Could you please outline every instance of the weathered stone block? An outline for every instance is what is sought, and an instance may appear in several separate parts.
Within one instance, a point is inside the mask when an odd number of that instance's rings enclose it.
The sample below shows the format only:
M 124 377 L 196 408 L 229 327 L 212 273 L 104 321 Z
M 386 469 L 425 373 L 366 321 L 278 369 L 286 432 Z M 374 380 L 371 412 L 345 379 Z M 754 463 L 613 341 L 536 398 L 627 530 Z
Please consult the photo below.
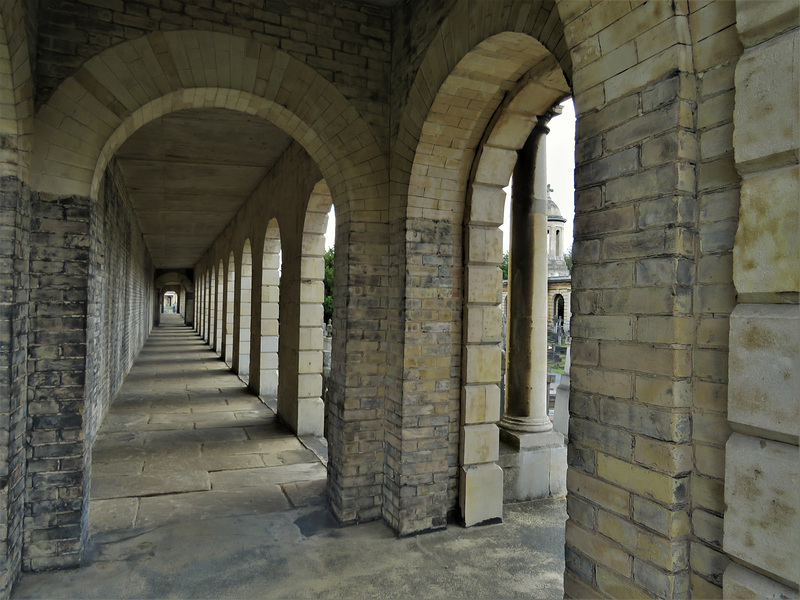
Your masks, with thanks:
M 497 346 L 480 345 L 482 346 L 467 346 L 465 350 L 465 364 L 466 368 L 465 379 L 468 383 L 490 383 L 498 381 L 501 375 L 502 363 L 502 350 Z
M 633 496 L 633 518 L 636 522 L 669 538 L 677 538 L 687 534 L 691 531 L 691 523 L 688 512 L 684 507 L 673 511 L 661 505 L 637 496 Z
M 562 435 L 555 431 L 540 433 L 520 434 L 501 429 L 501 437 L 506 445 L 498 463 L 504 468 L 504 501 L 521 501 L 539 498 L 563 496 L 566 492 L 566 448 Z
M 793 0 L 773 0 L 769 2 L 764 2 L 760 0 L 736 0 L 736 26 L 741 40 L 746 48 L 767 40 L 781 33 L 797 27 L 800 22 L 800 6 Z
M 471 195 L 469 213 L 471 224 L 491 225 L 496 226 L 502 225 L 504 218 L 503 208 L 506 201 L 506 195 L 502 186 L 489 186 L 473 185 L 471 188 Z
M 656 535 L 651 534 L 630 521 L 608 512 L 598 510 L 597 523 L 598 532 L 622 544 L 626 545 L 635 557 L 643 559 L 669 571 L 681 571 L 688 565 L 689 553 L 688 543 L 682 540 L 676 541 Z
M 324 415 L 324 407 L 322 399 L 318 397 L 310 398 L 299 397 L 297 401 L 297 415 L 296 434 L 299 436 L 305 435 L 318 437 L 323 435 Z
M 598 452 L 597 458 L 598 464 L 597 472 L 599 477 L 629 490 L 644 497 L 666 504 L 684 503 L 688 496 L 688 480 L 683 477 L 674 477 L 631 464 Z
M 469 266 L 467 269 L 467 280 L 468 284 L 467 295 L 467 303 L 499 304 L 502 291 L 502 273 L 498 267 L 490 266 Z
M 634 399 L 639 402 L 657 406 L 674 407 L 687 407 L 691 405 L 692 399 L 692 392 L 691 383 L 685 380 L 663 379 L 636 375 L 635 381 L 635 390 Z
M 797 200 L 800 195 L 800 167 L 792 166 L 747 176 L 742 180 L 740 216 L 733 254 L 733 278 L 738 294 L 754 296 L 754 301 L 775 301 L 774 297 L 784 294 L 797 294 L 800 290 L 800 272 L 797 268 L 797 257 L 800 253 L 800 236 L 797 225 L 800 220 L 800 204 Z
M 568 546 L 577 549 L 597 563 L 608 567 L 627 578 L 631 578 L 633 558 L 614 543 L 596 532 L 587 530 L 577 525 L 574 521 L 570 520 L 566 526 L 566 541 Z
M 723 583 L 724 597 L 736 600 L 797 600 L 800 596 L 797 589 L 793 589 L 748 569 L 736 563 L 731 563 L 724 572 Z
M 476 172 L 474 181 L 478 184 L 501 185 L 507 182 L 512 172 L 517 159 L 517 155 L 516 151 L 498 148 L 487 147 L 485 147 Z
M 569 468 L 567 474 L 567 487 L 571 494 L 575 494 L 605 508 L 626 516 L 629 514 L 631 494 L 626 490 L 586 474 L 574 468 Z
M 502 519 L 503 501 L 503 471 L 497 464 L 481 464 L 477 465 L 462 466 L 461 470 L 459 502 L 466 527 L 489 521 Z
M 800 513 L 800 454 L 797 446 L 757 438 L 734 433 L 726 445 L 725 502 L 727 506 L 724 525 L 724 547 L 725 551 L 750 564 L 797 584 L 800 573 L 800 555 L 796 551 L 797 541 L 800 537 L 800 521 L 795 516 Z
M 798 162 L 798 145 L 800 141 L 800 125 L 796 116 L 800 110 L 800 100 L 795 83 L 800 72 L 800 55 L 797 51 L 800 30 L 796 30 L 749 49 L 740 58 L 736 70 L 736 100 L 734 114 L 734 144 L 737 167 L 742 174 Z
M 682 599 L 689 597 L 690 582 L 690 578 L 688 570 L 677 573 L 669 573 L 655 567 L 639 559 L 634 559 L 634 581 L 647 590 L 651 592 L 655 592 L 659 598 L 672 599 Z
M 642 436 L 637 436 L 634 457 L 637 462 L 648 467 L 674 475 L 686 474 L 692 470 L 692 447 L 687 443 L 675 444 Z M 688 438 L 684 442 L 689 442 Z
M 464 389 L 464 424 L 492 423 L 497 422 L 500 418 L 500 388 L 496 385 L 467 385 Z
M 465 465 L 472 465 L 497 461 L 499 453 L 499 438 L 497 424 L 489 424 L 467 425 L 462 429 L 463 439 L 461 446 L 461 462 Z
M 729 393 L 728 418 L 732 422 L 761 430 L 765 437 L 774 437 L 776 433 L 786 441 L 797 438 L 800 433 L 800 350 L 800 309 L 793 305 L 743 305 L 739 304 L 731 315 L 729 367 Z
M 633 325 L 631 317 L 587 315 L 576 315 L 571 322 L 571 335 L 575 337 L 585 338 L 619 340 L 632 340 Z
M 631 434 L 612 427 L 577 418 L 573 415 L 571 422 L 571 439 L 596 450 L 606 452 L 627 460 L 632 459 L 634 438 Z
M 596 574 L 597 586 L 607 597 L 614 598 L 639 598 L 644 597 L 643 591 L 629 580 L 620 577 L 611 571 L 601 567 L 596 567 Z
M 631 374 L 618 372 L 605 369 L 599 369 L 580 367 L 577 365 L 572 365 L 571 370 L 571 386 L 576 390 L 582 390 L 588 392 L 596 393 L 598 390 L 602 390 L 604 395 L 612 396 L 622 398 L 630 398 L 632 395 L 632 378 Z

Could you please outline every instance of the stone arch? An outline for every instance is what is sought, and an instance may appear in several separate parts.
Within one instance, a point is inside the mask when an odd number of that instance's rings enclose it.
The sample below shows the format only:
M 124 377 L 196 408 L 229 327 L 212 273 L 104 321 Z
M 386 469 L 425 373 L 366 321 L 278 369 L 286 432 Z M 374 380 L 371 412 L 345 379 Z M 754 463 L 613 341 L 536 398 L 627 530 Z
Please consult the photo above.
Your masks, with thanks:
M 336 87 L 308 66 L 281 51 L 257 42 L 226 34 L 196 31 L 155 32 L 113 47 L 88 60 L 77 72 L 62 83 L 39 111 L 34 142 L 36 157 L 33 167 L 34 184 L 37 189 L 59 194 L 95 195 L 106 165 L 118 148 L 139 127 L 167 113 L 188 108 L 227 108 L 266 118 L 295 138 L 312 157 L 331 185 L 346 187 L 363 172 L 362 162 L 381 153 L 366 123 Z M 123 57 L 129 53 L 150 57 L 147 68 L 134 72 L 129 70 Z M 243 73 L 235 75 L 217 66 L 241 63 Z M 195 60 L 201 47 L 212 57 L 208 64 Z M 212 60 L 215 55 L 224 56 L 224 61 Z M 368 185 L 380 185 L 379 177 Z
M 224 261 L 220 260 L 217 268 L 214 313 L 214 339 L 213 348 L 222 358 L 223 346 L 223 333 L 224 313 L 223 309 L 224 303 L 224 293 L 225 271 Z
M 298 382 L 297 405 L 288 411 L 291 425 L 295 426 L 298 435 L 323 435 L 324 416 L 322 394 L 323 343 L 323 322 L 325 233 L 332 201 L 330 191 L 326 182 L 322 180 L 315 185 L 309 199 L 304 221 L 300 270 L 300 310 L 298 354 Z
M 570 93 L 558 61 L 547 48 L 525 33 L 502 32 L 480 42 L 461 58 L 441 85 L 430 106 L 411 165 L 406 212 L 406 240 L 406 262 L 422 265 L 419 276 L 407 267 L 405 285 L 407 297 L 420 299 L 420 304 L 407 305 L 405 323 L 428 320 L 433 309 L 440 322 L 405 335 L 405 350 L 413 377 L 403 383 L 405 397 L 412 401 L 437 378 L 448 372 L 450 386 L 425 394 L 426 402 L 442 402 L 436 411 L 451 415 L 450 435 L 439 442 L 449 454 L 461 456 L 460 493 L 456 492 L 453 474 L 446 504 L 460 497 L 466 522 L 472 524 L 502 516 L 502 473 L 495 463 L 498 451 L 497 427 L 501 368 L 501 288 L 502 232 L 504 192 L 516 160 L 516 149 L 522 145 L 536 122 L 536 115 L 545 112 L 554 102 Z M 471 494 L 466 481 L 471 478 L 475 488 L 496 490 L 488 505 L 479 495 Z M 421 217 L 426 214 L 438 217 L 436 229 L 421 229 L 413 235 L 408 232 L 427 226 Z M 435 365 L 437 369 L 419 369 L 420 357 L 427 359 L 422 364 Z M 463 503 L 473 497 L 477 512 Z M 462 335 L 462 286 L 464 290 L 464 318 Z M 446 360 L 441 356 L 443 343 L 449 352 Z M 477 514 L 491 505 L 491 513 Z M 496 115 L 505 97 L 505 109 Z M 424 265 L 439 265 L 434 272 Z
M 546 0 L 542 2 L 514 1 L 508 10 L 495 15 L 493 19 L 484 19 L 479 11 L 475 11 L 470 0 L 459 0 L 438 29 L 420 65 L 417 76 L 408 94 L 398 130 L 397 144 L 400 148 L 397 153 L 397 161 L 393 161 L 392 180 L 407 184 L 418 142 L 436 97 L 440 92 L 445 81 L 453 72 L 458 62 L 478 45 L 498 34 L 519 33 L 541 41 L 541 45 L 554 56 L 569 83 L 572 79 L 572 57 L 567 48 L 563 23 L 554 0 Z M 454 31 L 469 31 L 467 36 L 454 34 Z M 501 74 L 507 67 L 498 64 Z
M 4 148 L 4 159 L 0 166 L 0 176 L 13 175 L 25 183 L 28 179 L 30 164 L 31 134 L 32 130 L 34 85 L 31 73 L 31 51 L 25 19 L 25 10 L 22 0 L 9 0 L 0 7 L 0 89 L 10 91 L 0 98 L 0 136 L 8 136 L 12 141 L 11 145 Z
M 236 343 L 238 349 L 234 359 L 236 363 L 238 376 L 249 377 L 249 372 L 251 337 L 252 298 L 253 278 L 252 273 L 253 269 L 252 250 L 249 237 L 244 243 L 241 253 L 239 281 L 238 320 L 238 326 L 236 330 Z
M 196 275 L 195 286 L 195 302 L 196 306 L 195 311 L 196 317 L 193 326 L 195 333 L 202 337 L 204 313 L 204 300 L 205 272 L 201 271 Z
M 235 291 L 236 273 L 235 256 L 233 251 L 230 251 L 226 264 L 226 271 L 224 285 L 224 296 L 223 311 L 224 315 L 223 330 L 223 343 L 221 357 L 229 367 L 233 367 L 234 341 L 235 315 Z
M 204 298 L 205 298 L 204 315 L 204 322 L 203 341 L 211 347 L 213 336 L 212 332 L 213 328 L 213 312 L 214 300 L 213 296 L 215 284 L 214 270 L 213 267 L 206 267 L 206 282 Z
M 63 81 L 37 112 L 31 180 L 34 190 L 61 196 L 94 197 L 107 163 L 125 140 L 140 127 L 163 114 L 189 108 L 226 108 L 261 116 L 290 134 L 308 153 L 328 183 L 342 223 L 356 232 L 344 236 L 340 251 L 342 281 L 350 292 L 339 329 L 356 328 L 359 335 L 342 335 L 333 353 L 339 357 L 359 355 L 375 371 L 385 370 L 385 346 L 376 351 L 364 341 L 383 335 L 388 313 L 388 301 L 376 308 L 363 283 L 367 274 L 371 292 L 383 297 L 390 284 L 388 264 L 372 258 L 388 254 L 388 167 L 384 149 L 378 143 L 367 122 L 336 86 L 309 66 L 277 48 L 221 32 L 191 31 L 155 32 L 104 50 L 84 63 L 75 73 Z M 331 390 L 339 411 L 338 430 L 331 432 L 332 454 L 340 457 L 330 463 L 336 490 L 329 495 L 343 506 L 335 508 L 340 519 L 347 521 L 378 515 L 380 498 L 360 478 L 344 474 L 349 464 L 362 461 L 345 422 L 363 418 L 349 405 L 345 410 L 345 398 L 365 395 L 375 384 L 367 377 L 342 377 Z M 214 349 L 223 350 L 221 318 L 216 318 Z M 225 283 L 217 272 L 216 308 L 224 302 L 220 289 Z M 146 68 L 129 69 L 129 57 L 138 56 Z M 370 310 L 370 318 L 356 317 L 362 310 Z M 377 449 L 375 463 L 382 462 L 382 450 Z M 242 65 L 233 73 L 229 65 Z
M 204 269 L 201 278 L 201 283 L 199 286 L 199 300 L 200 306 L 198 312 L 199 317 L 198 322 L 198 333 L 201 339 L 205 340 L 208 324 L 208 316 L 207 312 L 208 302 L 209 274 L 207 269 Z
M 555 103 L 569 95 L 570 90 L 557 62 L 544 50 L 539 62 L 517 81 L 497 109 L 478 149 L 470 180 L 465 214 L 464 359 L 462 382 L 461 491 L 460 500 L 462 515 L 468 525 L 501 516 L 503 496 L 502 474 L 492 460 L 498 457 L 498 432 L 494 424 L 500 417 L 500 389 L 504 366 L 498 344 L 502 336 L 502 278 L 499 267 L 502 256 L 502 233 L 499 228 L 503 221 L 506 188 L 517 160 L 517 152 L 529 137 L 540 115 L 544 115 Z M 544 49 L 532 40 L 532 55 Z M 546 248 L 546 240 L 538 240 L 537 247 Z M 474 506 L 469 506 L 469 500 L 482 496 Z M 546 302 L 546 282 L 542 281 L 545 291 L 540 302 Z M 493 505 L 495 512 L 479 512 Z M 479 494 L 470 492 L 471 485 L 480 490 Z M 492 487 L 493 494 L 486 493 Z
M 195 287 L 194 282 L 184 275 L 176 272 L 171 272 L 160 275 L 155 282 L 155 287 L 160 288 L 169 285 L 181 285 L 188 291 L 193 292 Z
M 559 293 L 556 293 L 553 300 L 553 307 L 552 305 L 553 315 L 552 319 L 554 322 L 557 318 L 560 322 L 564 322 L 565 314 L 565 300 L 563 295 Z
M 261 336 L 259 348 L 260 361 L 259 366 L 260 376 L 259 395 L 277 401 L 278 390 L 279 350 L 279 317 L 281 250 L 281 235 L 277 219 L 273 218 L 268 223 L 264 237 L 262 257 L 261 296 Z
M 178 294 L 178 303 L 179 311 L 184 317 L 185 323 L 192 323 L 194 319 L 196 299 L 194 295 L 195 284 L 186 276 L 176 272 L 163 273 L 155 280 L 155 288 L 159 298 L 162 298 L 165 291 L 170 288 Z
M 406 311 L 393 335 L 405 342 L 394 346 L 396 355 L 389 360 L 400 366 L 394 373 L 412 373 L 412 377 L 401 378 L 387 390 L 387 406 L 400 408 L 403 403 L 417 403 L 422 395 L 437 406 L 435 410 L 450 416 L 447 436 L 439 436 L 435 450 L 454 457 L 460 453 L 459 409 L 461 348 L 462 230 L 464 198 L 476 147 L 504 92 L 539 60 L 527 54 L 533 39 L 542 39 L 540 55 L 553 55 L 562 72 L 572 75 L 572 59 L 565 45 L 563 26 L 554 2 L 511 2 L 489 18 L 471 2 L 464 0 L 455 3 L 433 36 L 405 100 L 396 136 L 391 175 L 392 188 L 390 220 L 395 247 L 391 253 L 393 269 L 399 274 L 394 301 L 399 312 Z M 400 460 L 387 466 L 385 486 L 397 501 L 384 503 L 383 517 L 403 533 L 401 525 L 405 520 L 411 533 L 422 515 L 442 525 L 446 519 L 442 506 L 454 507 L 459 496 L 457 468 L 430 464 L 438 480 L 448 479 L 447 489 L 438 491 L 439 497 L 433 501 L 424 494 L 403 501 L 404 508 L 400 508 L 400 490 L 410 485 L 408 478 L 419 481 L 417 474 L 405 474 Z M 387 410 L 387 452 L 402 456 L 403 434 L 390 426 L 394 416 Z M 456 73 L 457 65 L 480 44 L 474 78 L 468 72 Z M 433 306 L 440 322 L 426 326 L 428 331 L 409 324 L 430 319 L 422 308 L 423 301 L 429 311 Z M 473 97 L 448 102 L 462 82 Z M 434 231 L 415 231 L 431 218 L 438 223 Z M 428 245 L 443 251 L 413 257 Z M 424 373 L 420 372 L 418 357 L 426 357 Z M 419 420 L 419 427 L 430 425 L 425 417 Z M 434 380 L 443 376 L 449 380 L 437 384 Z M 406 520 L 404 511 L 415 516 Z
M 205 277 L 204 302 L 203 319 L 203 341 L 210 345 L 211 337 L 212 320 L 211 309 L 213 305 L 213 299 L 214 277 L 213 268 L 208 268 L 207 266 Z

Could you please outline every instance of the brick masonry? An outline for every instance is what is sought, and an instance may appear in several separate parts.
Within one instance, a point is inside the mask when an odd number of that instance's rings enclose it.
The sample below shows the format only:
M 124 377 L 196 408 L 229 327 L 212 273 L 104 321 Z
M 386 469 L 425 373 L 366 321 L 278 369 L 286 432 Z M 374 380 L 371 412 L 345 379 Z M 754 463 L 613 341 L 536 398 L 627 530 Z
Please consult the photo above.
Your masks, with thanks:
M 151 330 L 154 321 L 150 307 L 155 304 L 153 284 L 154 273 L 150 257 L 116 165 L 112 163 L 107 170 L 101 195 L 93 205 L 91 214 L 88 316 L 88 333 L 87 396 L 93 399 L 86 407 L 86 438 L 90 446 L 111 403 Z M 133 312 L 125 307 L 137 307 Z
M 84 197 L 53 197 L 37 193 L 31 197 L 30 314 L 28 360 L 28 428 L 26 498 L 24 517 L 23 567 L 29 569 L 76 566 L 80 562 L 81 538 L 86 529 L 82 525 L 88 499 L 88 481 L 85 435 L 87 311 L 89 255 L 90 200 Z
M 14 575 L 20 568 L 23 542 L 22 535 L 22 517 L 25 498 L 26 458 L 26 436 L 28 373 L 27 368 L 30 284 L 29 280 L 30 250 L 30 192 L 16 177 L 3 177 L 0 181 L 0 252 L 0 310 L 2 314 L 0 333 L 0 400 L 0 439 L 4 440 L 0 452 L 3 467 L 0 473 L 0 535 L 2 555 L 0 590 L 5 595 L 9 594 Z
M 752 4 L 727 2 L 434 1 L 375 8 L 356 3 L 195 0 L 59 0 L 38 11 L 30 2 L 8 0 L 0 11 L 0 153 L 3 283 L 0 355 L 9 403 L 1 406 L 4 442 L 2 518 L 5 593 L 19 570 L 77 565 L 85 529 L 91 438 L 153 319 L 152 268 L 115 173 L 113 153 L 136 128 L 170 111 L 212 107 L 243 111 L 271 120 L 297 139 L 195 268 L 200 298 L 197 325 L 235 369 L 247 364 L 252 386 L 269 376 L 273 354 L 261 351 L 263 329 L 275 339 L 275 305 L 280 304 L 278 411 L 298 429 L 317 397 L 317 230 L 307 222 L 306 206 L 323 183 L 338 211 L 331 391 L 329 495 L 335 515 L 346 523 L 382 517 L 401 535 L 445 526 L 449 513 L 498 514 L 495 407 L 500 372 L 498 210 L 517 149 L 537 117 L 562 96 L 573 93 L 578 113 L 571 414 L 565 592 L 573 596 L 719 597 L 723 590 L 777 590 L 791 580 L 790 566 L 744 547 L 747 533 L 760 545 L 769 528 L 725 524 L 726 515 L 758 514 L 759 503 L 728 485 L 769 464 L 768 481 L 788 481 L 797 440 L 789 400 L 781 385 L 758 410 L 746 410 L 747 381 L 728 369 L 728 353 L 742 365 L 781 365 L 787 350 L 780 340 L 753 349 L 748 333 L 796 324 L 783 309 L 797 303 L 796 276 L 785 256 L 796 256 L 796 239 L 780 227 L 796 218 L 796 118 L 782 125 L 798 94 L 762 66 L 776 61 L 789 73 L 799 24 L 794 4 L 777 2 L 754 15 Z M 276 238 L 284 261 L 278 304 L 274 268 Z M 777 106 L 757 94 L 764 86 L 776 90 Z M 793 508 L 794 495 L 776 493 L 775 503 Z M 249 285 L 244 250 L 248 242 L 253 262 Z M 771 117 L 747 110 L 768 103 Z M 246 296 L 252 297 L 248 347 Z M 725 444 L 740 451 L 732 461 Z

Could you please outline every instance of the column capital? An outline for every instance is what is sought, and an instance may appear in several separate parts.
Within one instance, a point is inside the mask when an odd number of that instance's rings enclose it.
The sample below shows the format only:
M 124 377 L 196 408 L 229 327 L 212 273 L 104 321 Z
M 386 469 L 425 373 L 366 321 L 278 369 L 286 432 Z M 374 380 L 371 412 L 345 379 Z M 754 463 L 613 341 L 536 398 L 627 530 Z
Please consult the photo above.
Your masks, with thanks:
M 546 136 L 550 131 L 549 126 L 549 121 L 554 117 L 561 114 L 563 109 L 559 104 L 555 104 L 541 115 L 537 117 L 537 122 L 533 129 L 543 130 L 543 132 Z

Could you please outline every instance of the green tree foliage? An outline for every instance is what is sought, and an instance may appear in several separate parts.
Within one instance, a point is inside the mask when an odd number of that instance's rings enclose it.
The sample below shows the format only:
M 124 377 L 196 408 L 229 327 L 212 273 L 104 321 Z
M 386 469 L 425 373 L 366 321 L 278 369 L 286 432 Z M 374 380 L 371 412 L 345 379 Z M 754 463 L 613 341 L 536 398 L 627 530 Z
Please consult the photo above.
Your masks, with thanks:
M 571 275 L 572 271 L 573 262 L 572 259 L 572 249 L 569 250 L 569 251 L 564 254 L 564 258 L 570 273 Z
M 501 270 L 503 275 L 503 280 L 508 280 L 509 255 L 507 251 L 503 256 L 503 259 L 500 265 Z
M 324 254 L 324 261 L 325 265 L 324 272 L 324 294 L 325 294 L 323 303 L 324 315 L 324 322 L 327 323 L 332 316 L 333 304 L 333 300 L 334 262 L 334 247 L 332 247 Z

